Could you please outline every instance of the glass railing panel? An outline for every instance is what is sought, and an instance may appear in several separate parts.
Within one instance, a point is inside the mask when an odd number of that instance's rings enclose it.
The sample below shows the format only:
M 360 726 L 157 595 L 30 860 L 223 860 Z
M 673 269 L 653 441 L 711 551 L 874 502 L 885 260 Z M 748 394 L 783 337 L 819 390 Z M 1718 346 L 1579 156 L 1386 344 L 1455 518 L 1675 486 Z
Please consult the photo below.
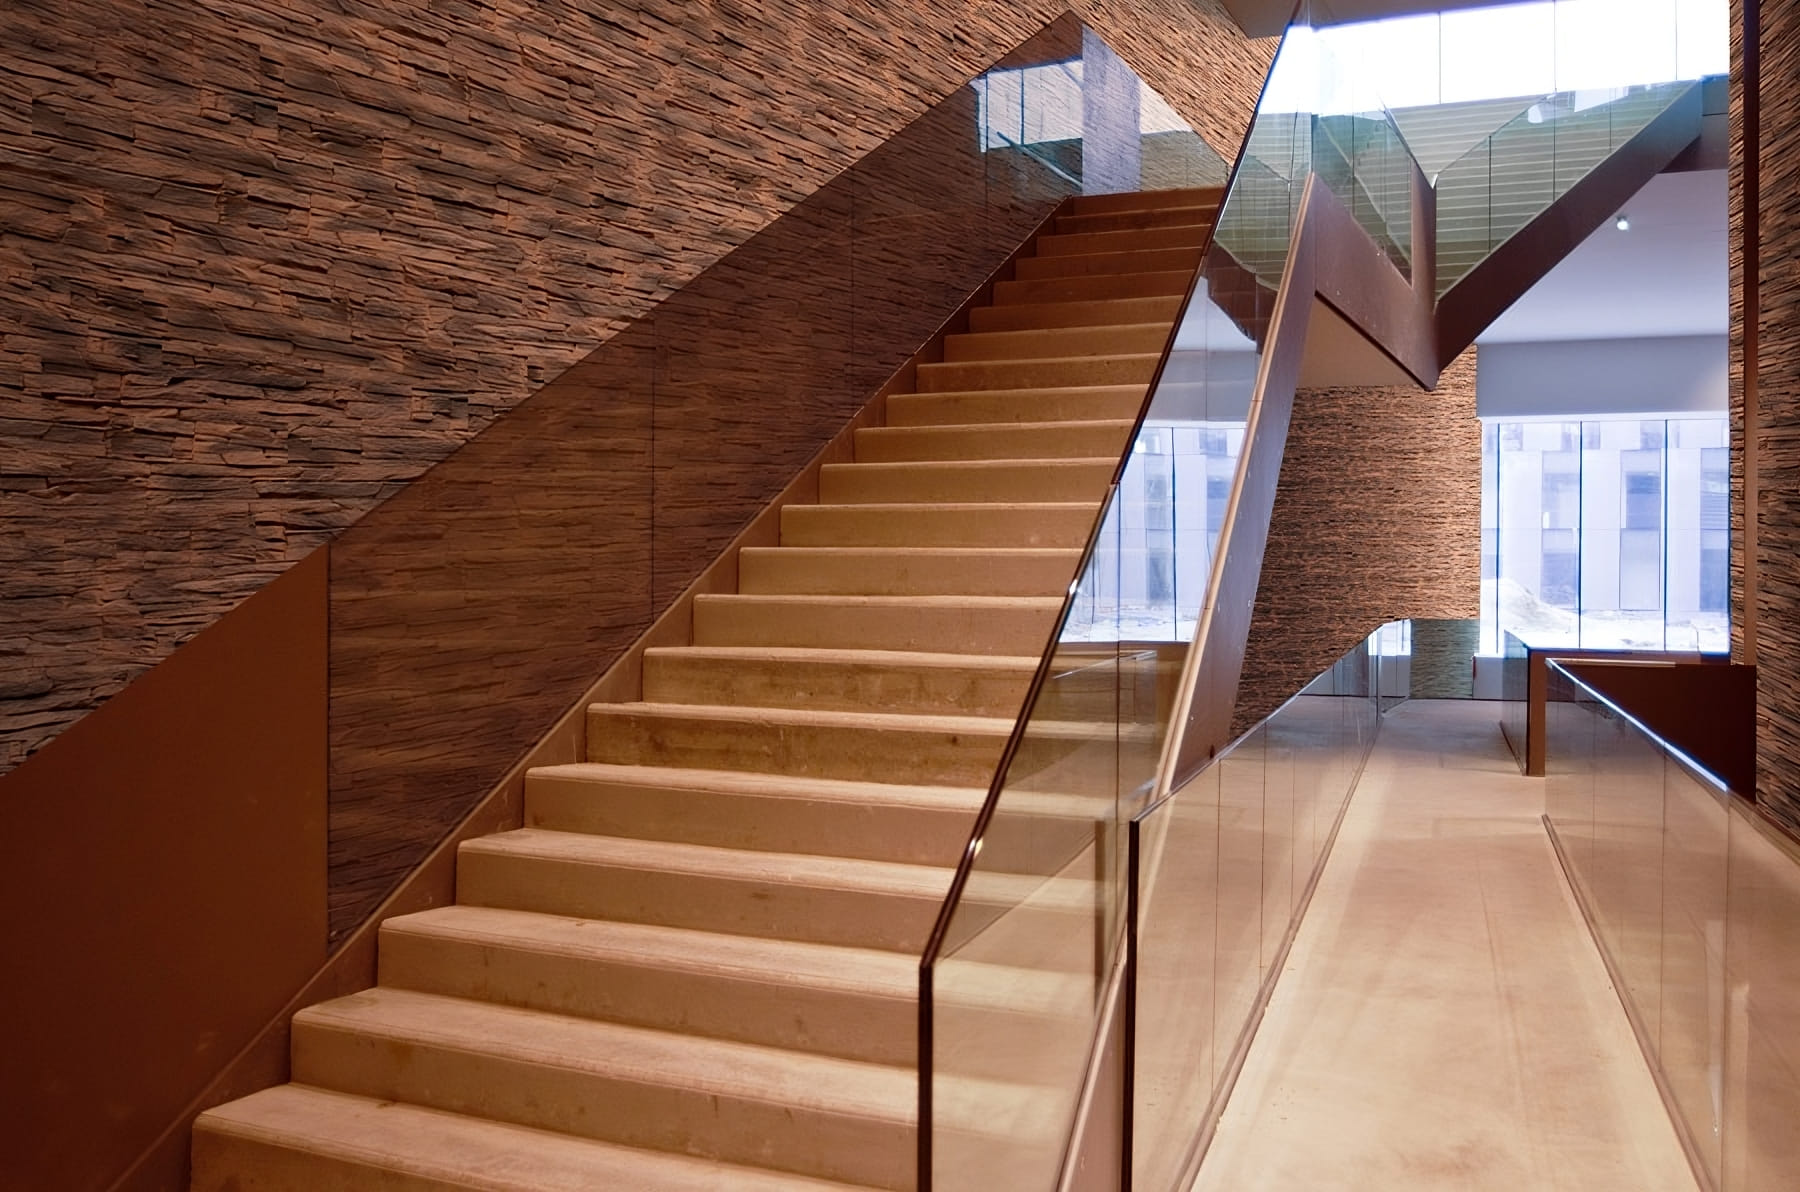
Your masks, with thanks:
M 1678 763 L 1665 763 L 1660 1024 L 1657 1044 L 1669 1091 L 1690 1128 L 1691 1141 L 1715 1187 L 1720 1186 L 1722 1167 L 1722 1090 L 1725 1056 L 1724 968 L 1728 878 L 1729 796 Z
M 1646 1030 L 1653 1036 L 1658 1029 L 1660 1008 L 1662 839 L 1663 766 L 1658 752 L 1625 720 L 1603 705 L 1595 707 L 1593 876 L 1590 884 L 1612 955 Z
M 1176 1189 L 1196 1127 L 1212 1101 L 1223 1061 L 1217 1052 L 1230 1049 L 1234 1037 L 1215 1003 L 1218 984 L 1221 765 L 1205 769 L 1174 798 L 1133 826 L 1139 869 L 1136 878 L 1140 902 L 1136 927 L 1135 1012 L 1139 1044 L 1133 1048 L 1133 1188 Z
M 1370 691 L 1366 644 L 1360 647 L 1215 759 L 1183 787 L 1139 814 L 1131 826 L 1134 902 L 1132 1187 L 1162 1191 L 1187 1187 L 1207 1125 L 1219 1110 L 1261 996 L 1265 995 L 1338 817 L 1373 738 L 1377 713 Z
M 1724 785 L 1600 693 L 1600 671 L 1587 671 L 1591 684 L 1554 660 L 1550 663 L 1552 690 L 1569 698 L 1551 704 L 1546 811 L 1595 939 L 1608 959 L 1649 1061 L 1659 1069 L 1690 1154 L 1715 1187 L 1723 1186 L 1730 1135 L 1733 1056 L 1742 1066 L 1744 1054 L 1730 1039 L 1734 987 L 1728 975 L 1730 923 L 1752 900 L 1735 894 L 1732 854 L 1737 815 Z
M 1694 83 L 1683 81 L 1636 86 L 1560 92 L 1545 95 L 1442 170 L 1434 182 L 1437 198 L 1437 288 L 1440 296 L 1499 245 L 1518 232 L 1661 114 Z
M 1714 995 L 1726 1003 L 1728 1048 L 1725 1078 L 1723 1187 L 1730 1189 L 1774 1189 L 1789 1186 L 1800 1167 L 1800 1132 L 1793 1127 L 1800 1114 L 1800 845 L 1739 802 L 1732 809 L 1729 823 L 1727 965 L 1723 987 L 1714 986 Z
M 1037 697 L 1001 771 L 1005 797 L 991 802 L 947 917 L 941 920 L 929 977 L 931 1187 L 939 1189 L 1053 1186 L 1098 1014 L 1097 991 L 1119 937 L 1117 807 L 1128 751 L 1121 751 L 1120 698 L 1132 684 L 1155 679 L 1141 666 L 1121 667 L 1118 624 L 1120 520 L 1115 488 L 1058 633 Z M 1007 1117 L 991 1101 L 1011 1108 Z
M 1214 1050 L 1214 1079 L 1225 1077 L 1236 1033 L 1231 1025 L 1244 1022 L 1252 1012 L 1262 975 L 1263 907 L 1265 856 L 1262 821 L 1267 735 L 1260 725 L 1241 740 L 1214 765 L 1220 770 L 1218 879 L 1216 896 L 1215 1025 L 1223 1045 Z M 1139 1040 L 1155 1038 L 1139 1017 Z
M 1597 722 L 1586 704 L 1576 702 L 1572 685 L 1564 672 L 1552 665 L 1548 675 L 1548 696 L 1545 707 L 1545 809 L 1570 868 L 1572 880 L 1585 884 L 1593 871 L 1595 730 Z

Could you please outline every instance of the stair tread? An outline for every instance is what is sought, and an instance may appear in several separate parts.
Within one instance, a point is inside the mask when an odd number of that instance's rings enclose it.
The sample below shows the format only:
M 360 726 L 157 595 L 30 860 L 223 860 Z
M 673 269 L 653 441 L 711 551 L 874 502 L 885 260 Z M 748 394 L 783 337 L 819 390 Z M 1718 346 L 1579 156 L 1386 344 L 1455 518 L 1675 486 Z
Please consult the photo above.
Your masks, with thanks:
M 1145 383 L 1124 384 L 1061 386 L 1031 386 L 1009 389 L 948 390 L 891 395 L 890 399 L 947 399 L 959 397 L 979 397 L 990 400 L 1015 396 L 1022 399 L 1030 397 L 1115 396 L 1130 394 L 1144 395 L 1149 388 Z
M 446 906 L 389 920 L 383 930 L 461 939 L 502 947 L 540 951 L 575 957 L 601 957 L 666 968 L 767 979 L 789 979 L 819 988 L 910 999 L 918 993 L 918 960 L 905 954 L 852 946 L 748 936 L 650 924 L 588 919 L 492 907 Z
M 960 654 L 940 652 L 819 647 L 710 645 L 679 645 L 647 648 L 645 656 L 693 656 L 735 660 L 815 661 L 865 665 L 932 666 L 963 670 L 976 668 L 1034 670 L 1039 659 L 1033 655 Z M 987 553 L 984 548 L 773 547 L 760 549 L 787 551 L 901 551 L 925 553 L 941 550 Z M 1073 552 L 1059 548 L 1007 548 L 1024 553 L 1067 555 Z
M 829 800 L 857 804 L 879 803 L 940 807 L 973 811 L 979 808 L 987 793 L 985 787 L 938 786 L 780 775 L 761 772 L 610 763 L 574 762 L 533 768 L 527 775 L 604 784 L 648 785 L 676 789 L 696 789 L 772 797 L 802 796 L 810 800 Z
M 1160 360 L 1160 352 L 1119 352 L 1102 354 L 1067 356 L 1036 356 L 989 360 L 961 360 L 920 363 L 919 368 L 935 370 L 978 367 L 995 368 L 1020 368 L 1036 365 L 1077 364 L 1092 364 L 1099 361 L 1118 360 Z M 1014 332 L 972 333 L 973 334 L 996 335 L 1010 335 Z
M 660 1151 L 653 1151 L 412 1105 L 384 1101 L 298 1084 L 288 1083 L 206 1111 L 197 1129 L 370 1165 L 485 1192 L 584 1192 L 597 1187 L 624 1187 L 649 1192 L 850 1192 L 856 1186 Z
M 947 894 L 954 868 L 890 861 L 762 851 L 521 827 L 461 844 L 462 855 L 502 856 L 632 869 L 654 868 L 668 875 L 850 891 L 893 897 L 940 900 Z M 964 898 L 989 896 L 1002 905 L 1015 906 L 1029 899 L 1049 909 L 1078 911 L 1091 910 L 1092 879 L 977 871 Z
M 597 784 L 624 783 L 734 793 L 767 797 L 801 796 L 813 801 L 831 800 L 860 805 L 872 803 L 937 808 L 977 812 L 988 794 L 986 786 L 951 786 L 892 783 L 855 779 L 835 779 L 673 766 L 648 766 L 619 763 L 574 762 L 533 768 L 528 774 Z M 1038 815 L 1091 818 L 1091 801 L 1079 795 L 1046 791 L 1013 791 L 1009 805 L 1015 812 L 1027 808 Z
M 1019 341 L 1048 336 L 1058 336 L 1092 332 L 1111 334 L 1123 334 L 1167 331 L 1170 325 L 1169 319 L 1156 320 L 1141 320 L 1129 323 L 1098 324 L 1037 328 L 958 332 L 953 338 L 960 341 Z
M 754 593 L 706 593 L 695 596 L 696 603 L 724 605 L 784 605 L 799 608 L 817 607 L 898 609 L 903 608 L 959 608 L 992 609 L 1012 608 L 1057 609 L 1065 602 L 1062 596 L 964 595 L 951 594 L 855 595 L 788 593 L 761 594 Z M 780 547 L 774 549 L 801 549 Z
M 889 728 L 897 731 L 916 732 L 975 733 L 1011 731 L 1013 717 L 847 711 L 843 710 L 669 703 L 640 701 L 589 705 L 590 714 L 618 714 L 692 720 L 733 720 L 763 724 L 830 726 L 852 728 Z
M 1072 502 L 1004 502 L 876 502 L 849 504 L 790 505 L 782 512 L 803 515 L 809 510 L 826 511 L 842 511 L 864 517 L 883 513 L 926 512 L 939 511 L 989 515 L 1002 510 L 1074 511 L 1093 511 L 1098 503 L 1092 501 Z
M 1102 428 L 1126 431 L 1135 425 L 1135 420 L 1112 418 L 984 423 L 948 423 L 917 426 L 887 426 L 862 428 L 856 433 L 873 438 L 894 437 L 925 437 L 945 435 L 1000 435 L 1063 430 L 1092 430 Z M 865 463 L 919 462 L 949 462 L 945 461 L 887 461 L 873 460 Z M 1076 458 L 1090 460 L 1095 457 L 1085 456 Z
M 778 1102 L 797 1108 L 885 1120 L 904 1127 L 915 1121 L 916 1073 L 904 1068 L 589 1019 L 420 992 L 380 987 L 309 1007 L 295 1017 L 295 1031 L 323 1029 L 404 1039 L 415 1044 L 502 1055 L 538 1066 L 603 1074 L 649 1084 L 685 1087 L 718 1096 Z M 1006 1091 L 998 1085 L 990 1091 L 1002 1097 Z

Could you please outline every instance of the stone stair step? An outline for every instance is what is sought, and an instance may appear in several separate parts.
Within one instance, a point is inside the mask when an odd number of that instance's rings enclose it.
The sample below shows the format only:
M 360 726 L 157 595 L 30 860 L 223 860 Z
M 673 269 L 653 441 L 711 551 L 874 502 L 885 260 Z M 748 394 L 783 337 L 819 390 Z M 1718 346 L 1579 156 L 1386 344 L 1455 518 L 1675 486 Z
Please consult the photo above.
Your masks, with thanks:
M 1179 312 L 1183 297 L 1180 292 L 1160 295 L 1056 302 L 1022 303 L 976 307 L 968 313 L 971 332 L 993 332 L 1064 327 L 1100 327 L 1159 322 L 1166 326 L 1171 325 Z
M 721 593 L 696 596 L 693 613 L 693 645 L 774 646 L 885 650 L 934 650 L 946 653 L 1015 655 L 1040 654 L 1064 602 L 1063 596 L 858 596 Z
M 723 1164 L 672 1153 L 631 1148 L 586 1138 L 290 1083 L 206 1111 L 194 1125 L 192 1192 L 244 1192 L 283 1189 L 346 1192 L 351 1189 L 401 1189 L 412 1192 L 590 1192 L 599 1187 L 648 1192 L 851 1192 L 852 1186 L 763 1169 Z
M 856 431 L 854 440 L 858 463 L 1020 459 L 1092 459 L 1109 456 L 1116 461 L 1134 427 L 1135 410 L 1132 417 L 1112 420 L 1088 419 L 1054 422 L 1015 422 L 862 428 Z
M 910 1068 L 916 1062 L 919 977 L 917 958 L 894 952 L 478 907 L 444 907 L 390 920 L 381 933 L 382 986 L 458 998 L 857 1061 Z M 965 1035 L 1004 1035 L 1008 1048 L 1045 1052 L 1092 1004 L 1091 974 L 971 962 L 945 983 L 939 1005 Z M 958 1073 L 1002 1078 L 1030 1071 L 1012 1057 L 963 1048 Z
M 644 692 L 645 702 L 787 707 L 827 710 L 989 716 L 1015 716 L 1038 661 L 1036 657 L 793 647 L 677 646 L 653 648 L 645 652 Z
M 1223 200 L 1224 188 L 1220 186 L 1202 187 L 1168 188 L 1159 190 L 1075 196 L 1071 201 L 1069 210 L 1074 214 L 1081 215 L 1122 211 L 1155 210 L 1193 206 L 1217 207 Z
M 781 539 L 783 547 L 1016 547 L 1082 549 L 1090 536 L 1098 512 L 1093 502 L 1016 504 L 980 503 L 918 503 L 788 506 L 781 513 Z
M 1161 207 L 1150 207 L 1058 215 L 1053 229 L 1059 234 L 1155 228 L 1173 226 L 1211 225 L 1218 207 L 1211 203 Z
M 948 361 L 918 365 L 916 372 L 917 393 L 989 389 L 1057 388 L 1081 386 L 1148 385 L 1160 357 L 1160 344 L 1156 350 L 1107 355 L 980 361 Z
M 1132 227 L 1110 230 L 1065 231 L 1059 227 L 1056 232 L 1038 237 L 1034 245 L 1035 256 L 1048 257 L 1179 248 L 1201 248 L 1205 243 L 1212 227 L 1208 220 L 1179 225 L 1159 224 L 1148 227 Z
M 1197 245 L 1190 247 L 1181 247 L 1027 257 L 1015 261 L 1015 280 L 1024 281 L 1105 275 L 1153 273 L 1185 271 L 1189 279 L 1200 264 L 1202 249 Z
M 881 949 L 916 955 L 922 947 L 951 881 L 951 868 L 796 854 L 784 854 L 526 828 L 464 842 L 458 855 L 458 903 L 577 917 L 643 923 L 759 937 Z
M 986 785 L 920 786 L 739 771 L 585 763 L 534 768 L 526 777 L 525 827 L 763 851 L 946 866 L 957 862 L 986 793 Z
M 941 785 L 987 785 L 1012 726 L 1007 718 L 674 704 L 633 703 L 596 705 L 589 707 L 587 753 L 589 761 L 637 765 L 669 765 L 684 768 L 738 770 L 809 777 Z
M 778 1166 L 796 1174 L 895 1189 L 911 1187 L 914 1169 L 916 1076 L 908 1070 L 401 990 L 381 988 L 309 1007 L 293 1023 L 294 1077 L 303 1084 L 329 1083 L 338 1090 L 632 1146 L 751 1166 Z M 984 1090 L 1004 1099 L 1007 1089 Z
M 1052 304 L 1176 297 L 1185 296 L 1193 283 L 1196 265 L 1143 272 L 1103 271 L 1097 274 L 1079 274 L 1006 280 L 995 283 L 994 305 L 997 310 L 1019 305 L 1037 306 Z
M 962 333 L 945 337 L 944 361 L 956 363 L 978 361 L 1016 361 L 1129 354 L 1160 353 L 1167 344 L 1172 327 L 1167 320 L 1142 323 L 1084 327 L 1060 327 Z
M 746 547 L 739 555 L 739 589 L 742 594 L 1050 596 L 1065 592 L 1080 554 L 1071 549 L 860 548 Z M 868 497 L 870 501 L 899 499 L 930 500 L 939 492 L 927 490 L 927 476 L 919 484 L 878 486 Z M 1019 493 L 1023 484 L 1015 484 L 1007 499 L 1022 495 L 1072 499 L 1087 495 L 1061 476 L 1052 475 L 1042 492 Z M 1098 498 L 1106 483 L 1083 471 L 1081 486 Z M 941 494 L 967 502 L 981 493 L 951 492 Z
M 1134 421 L 1148 393 L 1146 384 L 1128 384 L 1053 388 L 993 389 L 891 395 L 888 401 L 887 427 L 958 425 L 968 426 L 1023 422 Z
M 735 849 L 524 828 L 463 842 L 458 855 L 458 904 L 898 952 L 918 958 L 954 874 L 951 867 Z M 974 917 L 1007 915 L 1021 941 L 1042 941 L 1053 950 L 1060 931 L 1091 929 L 1099 890 L 1079 850 L 1065 850 L 1078 861 L 1069 877 L 985 870 L 974 875 L 965 898 Z M 1035 968 L 1033 956 L 1023 946 L 1009 951 L 1003 961 Z

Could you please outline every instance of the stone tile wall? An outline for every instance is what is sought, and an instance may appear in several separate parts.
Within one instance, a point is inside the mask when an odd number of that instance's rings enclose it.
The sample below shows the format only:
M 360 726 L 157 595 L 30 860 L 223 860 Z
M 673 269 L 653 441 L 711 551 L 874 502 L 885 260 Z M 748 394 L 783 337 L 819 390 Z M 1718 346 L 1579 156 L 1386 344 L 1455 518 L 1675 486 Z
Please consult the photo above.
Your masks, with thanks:
M 1303 389 L 1296 397 L 1240 686 L 1235 726 L 1241 731 L 1266 716 L 1383 622 L 1404 618 L 1457 619 L 1479 615 L 1481 436 L 1475 406 L 1475 349 L 1470 349 L 1445 369 L 1434 393 L 1410 388 Z
M 0 765 L 2 772 L 275 575 L 343 530 L 1070 6 L 1229 158 L 1240 137 L 1275 43 L 1247 41 L 1216 0 L 826 3 L 647 0 L 395 2 L 15 0 L 0 8 L 0 482 Z

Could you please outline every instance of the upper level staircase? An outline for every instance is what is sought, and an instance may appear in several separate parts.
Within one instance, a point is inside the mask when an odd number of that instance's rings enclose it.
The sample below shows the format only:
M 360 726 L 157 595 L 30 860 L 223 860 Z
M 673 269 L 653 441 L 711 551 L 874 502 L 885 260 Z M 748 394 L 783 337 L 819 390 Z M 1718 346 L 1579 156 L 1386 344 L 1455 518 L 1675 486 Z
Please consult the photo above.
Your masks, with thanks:
M 642 700 L 589 709 L 587 761 L 529 774 L 524 827 L 462 845 L 456 905 L 392 919 L 381 930 L 378 988 L 303 1010 L 293 1022 L 291 1083 L 209 1111 L 195 1126 L 193 1188 L 207 1192 L 256 1189 L 747 1189 L 914 1186 L 916 1148 L 918 959 L 1198 262 L 1220 196 L 1216 190 L 1077 198 L 936 360 L 918 365 L 916 393 L 889 396 L 887 425 L 856 431 L 855 462 L 823 467 L 819 503 L 783 509 L 780 546 L 742 551 L 738 592 L 696 598 L 691 644 L 644 651 Z M 1059 1128 L 1034 1097 L 1032 1056 L 1001 1049 L 946 1095 L 957 1128 L 980 1140 L 1004 1188 L 1008 1145 Z M 972 1013 L 1031 1010 L 1049 1033 L 1086 1020 L 1085 982 L 1042 971 L 998 971 L 957 991 Z M 1036 897 L 1044 932 L 1089 910 L 1093 893 L 1071 878 Z M 1051 821 L 1079 813 L 1046 795 L 1040 812 Z

